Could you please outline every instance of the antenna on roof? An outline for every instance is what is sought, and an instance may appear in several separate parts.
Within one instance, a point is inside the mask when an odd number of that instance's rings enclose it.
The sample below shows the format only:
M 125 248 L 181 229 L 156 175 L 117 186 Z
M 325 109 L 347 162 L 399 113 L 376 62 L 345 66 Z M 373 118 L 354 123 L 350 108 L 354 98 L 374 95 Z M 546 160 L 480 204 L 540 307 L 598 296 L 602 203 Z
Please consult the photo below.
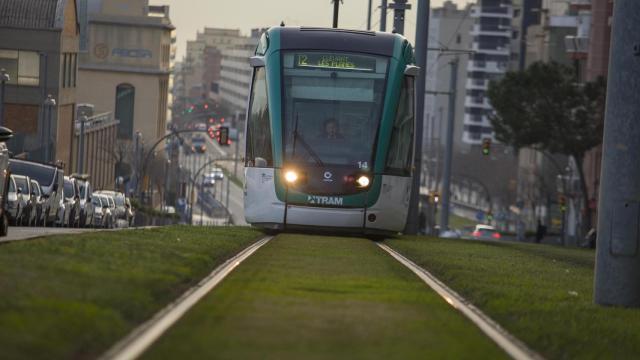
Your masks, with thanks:
M 284 20 L 283 22 L 282 20 L 280 26 L 283 27 L 285 26 Z

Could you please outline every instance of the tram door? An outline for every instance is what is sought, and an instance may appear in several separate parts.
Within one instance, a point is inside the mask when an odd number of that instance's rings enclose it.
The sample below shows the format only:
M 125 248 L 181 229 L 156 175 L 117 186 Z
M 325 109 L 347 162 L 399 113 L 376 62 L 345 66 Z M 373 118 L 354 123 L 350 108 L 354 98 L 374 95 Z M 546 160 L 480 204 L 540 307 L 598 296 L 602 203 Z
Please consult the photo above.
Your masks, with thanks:
M 245 160 L 245 191 L 244 202 L 245 218 L 248 223 L 282 223 L 284 219 L 284 207 L 280 210 L 274 208 L 277 201 L 275 189 L 275 174 L 274 170 L 272 141 L 266 79 L 266 71 L 264 67 L 256 67 L 254 73 L 250 103 L 247 119 L 247 132 Z

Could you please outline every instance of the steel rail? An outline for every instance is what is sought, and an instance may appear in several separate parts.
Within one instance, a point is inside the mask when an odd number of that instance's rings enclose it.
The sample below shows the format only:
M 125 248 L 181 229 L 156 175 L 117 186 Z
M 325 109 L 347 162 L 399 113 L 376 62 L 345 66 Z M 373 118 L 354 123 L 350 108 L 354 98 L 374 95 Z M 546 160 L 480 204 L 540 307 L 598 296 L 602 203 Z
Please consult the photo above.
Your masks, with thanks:
M 223 263 L 197 284 L 188 290 L 179 298 L 154 315 L 151 319 L 140 325 L 127 336 L 116 344 L 99 358 L 105 360 L 130 360 L 138 358 L 142 354 L 172 326 L 181 318 L 240 264 L 273 238 L 272 236 L 266 236 L 249 246 L 233 257 Z
M 497 323 L 489 317 L 467 300 L 451 289 L 429 272 L 386 245 L 378 242 L 378 246 L 414 273 L 455 309 L 459 311 L 510 356 L 514 359 L 519 360 L 539 360 L 544 358 L 529 348 L 522 342 L 509 333 Z

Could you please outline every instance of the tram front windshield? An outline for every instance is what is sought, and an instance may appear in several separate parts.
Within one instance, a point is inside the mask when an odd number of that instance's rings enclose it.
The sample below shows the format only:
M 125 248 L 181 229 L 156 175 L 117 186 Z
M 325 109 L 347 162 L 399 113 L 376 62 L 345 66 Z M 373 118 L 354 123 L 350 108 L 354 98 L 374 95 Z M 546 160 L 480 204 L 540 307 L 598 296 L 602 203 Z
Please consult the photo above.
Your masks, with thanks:
M 371 168 L 375 141 L 381 116 L 388 65 L 388 58 L 383 57 L 349 53 L 293 51 L 283 53 L 284 109 L 284 137 L 285 161 L 302 165 L 319 167 L 334 166 L 354 167 L 365 170 Z

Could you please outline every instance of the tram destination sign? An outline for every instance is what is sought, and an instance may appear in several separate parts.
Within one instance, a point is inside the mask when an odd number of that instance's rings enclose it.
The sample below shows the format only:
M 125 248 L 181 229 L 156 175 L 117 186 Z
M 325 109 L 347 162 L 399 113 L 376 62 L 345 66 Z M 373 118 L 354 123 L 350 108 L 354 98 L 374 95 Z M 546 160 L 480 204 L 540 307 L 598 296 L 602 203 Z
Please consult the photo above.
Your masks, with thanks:
M 357 71 L 374 72 L 376 69 L 376 59 L 370 57 L 346 54 L 324 53 L 297 53 L 295 56 L 295 68 L 302 68 L 344 70 Z

